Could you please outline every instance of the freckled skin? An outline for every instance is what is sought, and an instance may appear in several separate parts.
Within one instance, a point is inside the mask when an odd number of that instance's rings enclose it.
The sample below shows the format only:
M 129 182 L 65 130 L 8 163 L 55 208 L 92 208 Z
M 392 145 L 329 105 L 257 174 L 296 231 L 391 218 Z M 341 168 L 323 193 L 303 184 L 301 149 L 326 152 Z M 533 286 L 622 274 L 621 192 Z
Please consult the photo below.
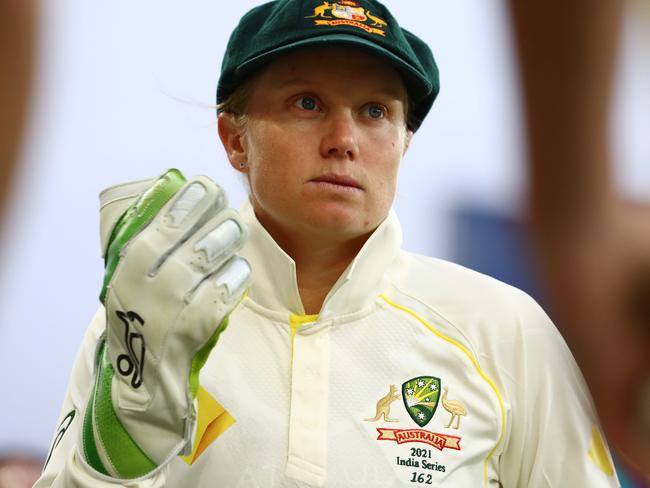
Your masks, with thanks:
M 406 90 L 398 73 L 381 59 L 362 50 L 338 47 L 326 48 L 308 48 L 282 56 L 262 72 L 255 81 L 247 108 L 247 123 L 241 141 L 254 211 L 265 227 L 285 234 L 327 238 L 353 239 L 368 235 L 386 218 L 395 195 L 398 168 L 411 136 L 405 122 Z M 359 188 L 320 184 L 314 180 L 326 174 L 342 175 L 352 179 Z M 230 159 L 236 169 L 242 168 Z

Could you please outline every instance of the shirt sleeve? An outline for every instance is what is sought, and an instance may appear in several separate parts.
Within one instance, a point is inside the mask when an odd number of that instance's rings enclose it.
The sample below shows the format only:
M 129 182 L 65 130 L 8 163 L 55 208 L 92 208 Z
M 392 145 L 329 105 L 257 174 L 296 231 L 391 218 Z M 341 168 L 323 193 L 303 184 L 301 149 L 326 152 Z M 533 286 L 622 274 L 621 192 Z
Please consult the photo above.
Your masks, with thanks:
M 620 487 L 606 442 L 601 431 L 588 388 L 574 359 L 562 337 L 548 317 L 534 301 L 527 296 L 524 310 L 520 315 L 520 332 L 502 341 L 499 348 L 507 362 L 503 366 L 502 377 L 507 389 L 510 406 L 510 419 L 506 444 L 500 460 L 502 484 L 506 488 L 522 487 L 551 488 L 562 486 Z
M 95 471 L 85 463 L 80 454 L 83 417 L 93 381 L 93 368 L 96 344 L 105 327 L 105 308 L 100 307 L 86 332 L 80 349 L 76 357 L 56 429 L 43 471 L 33 488 L 105 488 L 125 485 L 123 480 L 111 480 Z M 154 476 L 145 480 L 130 482 L 126 486 L 133 488 L 158 488 L 165 485 L 164 469 Z

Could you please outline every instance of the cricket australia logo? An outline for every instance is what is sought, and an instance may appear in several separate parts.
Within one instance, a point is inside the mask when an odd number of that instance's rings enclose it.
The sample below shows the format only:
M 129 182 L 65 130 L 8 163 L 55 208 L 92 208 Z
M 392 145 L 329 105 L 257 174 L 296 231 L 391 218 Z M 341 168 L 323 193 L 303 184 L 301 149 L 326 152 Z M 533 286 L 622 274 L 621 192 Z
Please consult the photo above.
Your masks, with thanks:
M 438 406 L 440 394 L 440 379 L 432 376 L 420 376 L 403 383 L 402 388 L 402 397 L 407 411 L 411 418 L 418 426 L 423 427 L 428 424 L 433 417 Z
M 377 401 L 375 417 L 363 419 L 368 422 L 382 421 L 386 423 L 391 422 L 400 422 L 399 418 L 391 417 L 390 408 L 392 402 L 398 400 L 401 396 L 406 412 L 419 428 L 395 428 L 379 427 L 375 429 L 378 435 L 377 440 L 394 442 L 398 444 L 417 443 L 429 445 L 441 451 L 448 449 L 461 451 L 460 445 L 461 437 L 429 431 L 423 429 L 433 418 L 440 402 L 447 411 L 458 402 L 446 400 L 446 389 L 441 387 L 441 379 L 433 376 L 418 376 L 403 383 L 400 396 L 395 385 L 391 385 L 388 393 Z M 441 396 L 441 388 L 445 394 Z
M 124 326 L 124 330 L 123 343 L 127 350 L 127 354 L 120 354 L 117 358 L 117 370 L 121 375 L 126 377 L 131 376 L 131 386 L 136 389 L 142 385 L 143 381 L 143 373 L 146 347 L 143 335 L 136 330 L 133 324 L 137 323 L 144 327 L 145 322 L 138 314 L 132 311 L 124 312 L 116 310 L 116 314 Z M 135 329 L 132 332 L 131 328 Z

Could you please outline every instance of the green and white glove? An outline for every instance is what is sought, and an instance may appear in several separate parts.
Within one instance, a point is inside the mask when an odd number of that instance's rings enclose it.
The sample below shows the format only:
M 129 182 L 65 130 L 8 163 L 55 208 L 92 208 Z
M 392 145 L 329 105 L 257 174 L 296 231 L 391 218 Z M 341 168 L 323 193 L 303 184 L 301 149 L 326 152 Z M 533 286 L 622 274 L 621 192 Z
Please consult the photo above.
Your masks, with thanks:
M 81 453 L 86 462 L 96 471 L 112 478 L 133 479 L 148 477 L 178 454 L 187 454 L 191 449 L 196 417 L 195 401 L 200 370 L 227 324 L 229 315 L 243 296 L 250 277 L 250 265 L 235 254 L 244 242 L 246 231 L 236 212 L 226 208 L 226 194 L 207 177 L 197 177 L 188 182 L 178 170 L 169 170 L 154 182 L 122 215 L 113 228 L 106 248 L 104 285 L 100 297 L 106 309 L 107 328 L 97 347 L 94 386 L 84 417 Z

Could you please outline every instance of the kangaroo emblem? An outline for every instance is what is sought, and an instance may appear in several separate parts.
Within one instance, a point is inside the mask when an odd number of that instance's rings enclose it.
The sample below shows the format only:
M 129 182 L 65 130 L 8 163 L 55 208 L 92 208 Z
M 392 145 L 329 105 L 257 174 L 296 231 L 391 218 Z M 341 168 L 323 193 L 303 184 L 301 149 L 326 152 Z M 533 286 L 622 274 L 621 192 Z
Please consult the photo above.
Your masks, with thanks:
M 324 14 L 329 10 L 331 10 L 332 7 L 329 2 L 324 2 L 324 4 L 314 8 L 314 15 L 306 17 L 307 18 L 321 17 L 326 18 L 333 18 Z
M 374 23 L 371 25 L 376 26 L 387 26 L 387 23 L 383 20 L 377 17 L 372 15 L 370 10 L 367 10 L 366 13 L 367 17 L 371 19 Z
M 400 394 L 396 393 L 397 389 L 395 385 L 390 385 L 389 392 L 383 397 L 377 401 L 376 408 L 376 416 L 373 418 L 368 418 L 363 420 L 373 422 L 380 420 L 379 419 L 383 416 L 385 422 L 399 422 L 399 419 L 390 419 L 390 404 L 396 400 L 400 398 Z

